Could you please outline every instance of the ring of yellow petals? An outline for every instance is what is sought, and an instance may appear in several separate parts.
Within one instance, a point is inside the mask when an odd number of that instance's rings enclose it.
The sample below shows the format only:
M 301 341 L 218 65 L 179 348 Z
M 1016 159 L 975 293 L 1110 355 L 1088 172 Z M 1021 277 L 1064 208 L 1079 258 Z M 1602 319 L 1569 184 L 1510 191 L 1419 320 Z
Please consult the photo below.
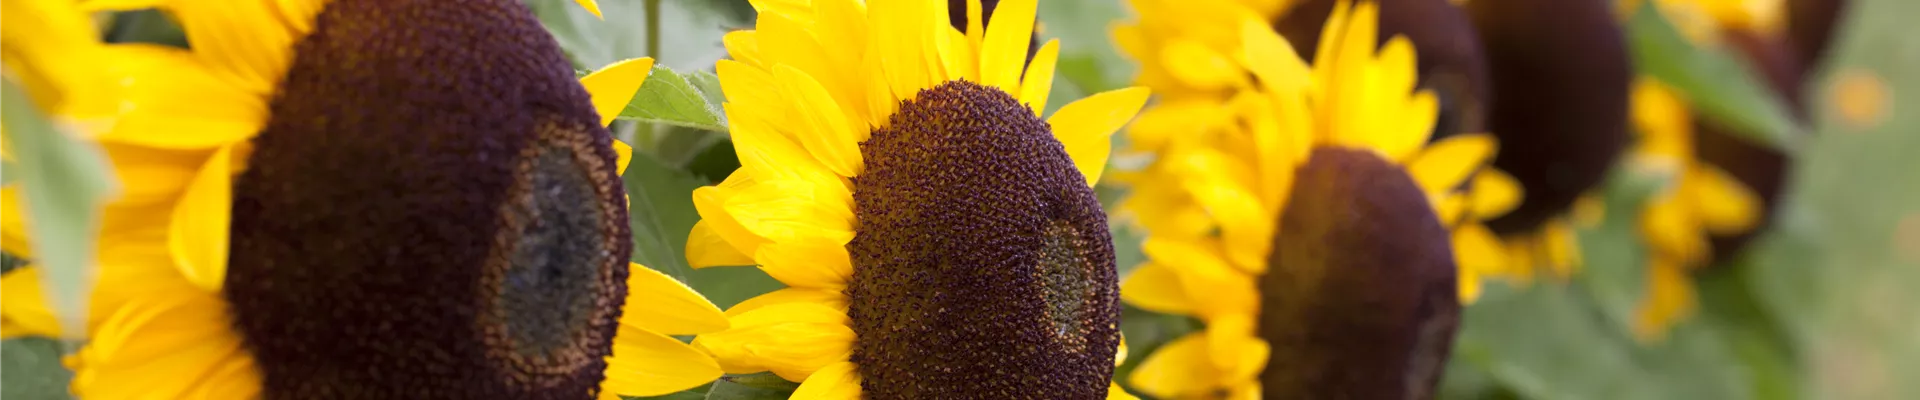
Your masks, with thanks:
M 1154 212 L 1206 216 L 1201 229 L 1170 233 L 1152 229 L 1143 249 L 1150 260 L 1122 281 L 1122 296 L 1129 303 L 1151 311 L 1196 316 L 1207 323 L 1204 331 L 1177 339 L 1156 351 L 1131 376 L 1131 383 L 1144 393 L 1173 398 L 1225 393 L 1231 398 L 1259 398 L 1256 376 L 1267 364 L 1268 344 L 1253 332 L 1260 305 L 1256 278 L 1263 274 L 1279 217 L 1286 204 L 1295 169 L 1317 147 L 1364 149 L 1403 167 L 1425 193 L 1441 222 L 1452 230 L 1463 300 L 1476 295 L 1479 275 L 1503 266 L 1501 244 L 1478 220 L 1507 212 L 1518 200 L 1518 187 L 1509 179 L 1484 167 L 1496 149 L 1493 138 L 1484 134 L 1459 135 L 1428 144 L 1439 109 L 1433 93 L 1415 90 L 1415 53 L 1406 37 L 1392 37 L 1376 50 L 1378 6 L 1373 2 L 1338 3 L 1320 38 L 1318 63 L 1309 68 L 1263 20 L 1245 17 L 1234 23 L 1237 47 L 1224 57 L 1251 79 L 1233 83 L 1232 94 L 1213 107 L 1227 113 L 1227 122 L 1159 149 L 1163 165 L 1144 174 L 1145 181 L 1179 182 L 1176 189 L 1191 196 L 1192 203 L 1160 202 Z M 1471 193 L 1458 190 L 1467 184 L 1483 187 Z M 1242 12 L 1210 15 L 1256 15 Z
M 848 299 L 841 292 L 854 270 L 846 246 L 856 231 L 849 178 L 860 175 L 864 164 L 859 145 L 875 129 L 885 126 L 898 105 L 924 90 L 948 81 L 967 80 L 1006 92 L 1040 116 L 1050 94 L 1059 48 L 1057 39 L 1044 43 L 1027 63 L 1036 0 L 1003 0 L 993 12 L 993 27 L 983 27 L 980 1 L 968 1 L 966 29 L 949 28 L 947 7 L 941 2 L 861 2 L 854 0 L 756 0 L 751 3 L 759 12 L 755 29 L 731 32 L 723 39 L 732 59 L 719 61 L 717 69 L 728 102 L 724 106 L 742 167 L 720 184 L 695 190 L 694 201 L 703 219 L 692 229 L 687 247 L 688 262 L 695 267 L 754 265 L 790 287 L 745 301 L 726 311 L 734 326 L 728 331 L 699 335 L 694 344 L 713 353 L 727 373 L 771 372 L 801 385 L 794 399 L 859 398 L 860 380 L 856 366 L 848 361 L 855 338 L 846 315 Z M 1110 134 L 1129 120 L 1146 101 L 1147 91 L 1135 87 L 1097 94 L 1062 107 L 1046 121 L 1089 184 L 1098 181 L 1108 158 Z M 1115 387 L 1112 396 L 1127 396 Z

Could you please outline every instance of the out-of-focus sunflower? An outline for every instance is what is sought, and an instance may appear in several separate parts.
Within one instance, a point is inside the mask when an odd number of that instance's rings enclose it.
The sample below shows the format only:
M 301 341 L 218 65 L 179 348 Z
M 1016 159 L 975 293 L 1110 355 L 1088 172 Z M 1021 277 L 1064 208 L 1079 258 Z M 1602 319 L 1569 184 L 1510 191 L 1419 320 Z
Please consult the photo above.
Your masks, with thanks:
M 1743 247 L 1753 231 L 1765 223 L 1773 200 L 1782 188 L 1786 156 L 1739 139 L 1724 125 L 1695 117 L 1682 96 L 1652 77 L 1642 77 L 1634 84 L 1632 118 L 1640 139 L 1628 161 L 1633 168 L 1662 171 L 1672 177 L 1668 185 L 1652 197 L 1641 212 L 1641 232 L 1648 247 L 1646 294 L 1639 303 L 1633 332 L 1643 340 L 1661 339 L 1669 327 L 1691 315 L 1695 308 L 1693 274 Z M 1770 86 L 1798 112 L 1802 68 L 1787 42 L 1782 3 L 1776 0 L 1661 0 L 1652 2 L 1696 45 L 1728 47 L 1740 52 L 1756 74 L 1765 77 Z M 1630 14 L 1643 3 L 1630 1 L 1621 12 Z
M 177 19 L 194 45 L 191 50 L 132 44 L 105 46 L 114 68 L 105 81 L 119 90 L 111 129 L 97 136 L 125 190 L 105 208 L 85 333 L 86 345 L 69 359 L 76 395 L 103 398 L 564 398 L 667 394 L 713 380 L 721 373 L 713 359 L 667 335 L 721 331 L 728 323 L 716 307 L 673 279 L 626 260 L 631 251 L 620 174 L 631 153 L 604 129 L 645 79 L 651 59 L 626 60 L 575 82 L 573 71 L 549 35 L 519 1 L 96 1 L 99 7 L 158 8 Z M 4 276 L 6 334 L 60 334 L 31 267 Z M 7 251 L 28 249 L 16 188 L 5 189 Z
M 1261 82 L 1244 67 L 1244 35 L 1235 28 L 1251 21 L 1269 21 L 1271 15 L 1230 2 L 1209 0 L 1198 4 L 1159 0 L 1135 0 L 1140 22 L 1117 27 L 1115 36 L 1123 51 L 1141 59 L 1143 67 L 1137 82 L 1163 95 L 1127 131 L 1128 151 L 1153 155 L 1155 161 L 1138 172 L 1117 172 L 1117 178 L 1130 186 L 1132 195 L 1120 204 L 1122 217 L 1138 223 L 1155 236 L 1198 237 L 1213 235 L 1217 227 L 1185 180 L 1164 178 L 1183 174 L 1177 155 L 1193 149 L 1220 146 L 1216 136 L 1245 134 L 1241 110 L 1234 106 Z M 1508 174 L 1465 160 L 1470 164 L 1471 182 L 1446 188 L 1449 194 L 1433 199 L 1459 229 L 1460 241 L 1480 250 L 1499 243 L 1480 222 L 1500 216 L 1515 207 L 1520 197 L 1520 187 Z M 1472 251 L 1462 255 L 1460 284 L 1462 300 L 1470 302 L 1478 296 L 1481 279 L 1515 274 L 1504 251 Z M 1459 157 L 1484 157 L 1492 152 L 1492 142 L 1483 137 L 1467 140 L 1486 144 L 1463 148 Z M 1436 72 L 1473 69 L 1455 63 L 1436 67 Z M 1350 7 L 1350 1 L 1336 1 L 1329 8 Z M 1412 38 L 1390 35 L 1413 47 Z
M 1491 92 L 1487 118 L 1489 130 L 1499 138 L 1504 149 L 1493 164 L 1516 177 L 1527 197 L 1513 212 L 1487 223 L 1507 243 L 1511 273 L 1522 282 L 1539 275 L 1562 280 L 1579 270 L 1581 257 L 1574 231 L 1583 211 L 1593 209 L 1598 200 L 1590 194 L 1628 147 L 1628 94 L 1632 77 L 1623 30 L 1609 12 L 1611 4 L 1603 0 L 1571 0 L 1548 2 L 1528 0 L 1473 0 L 1461 2 L 1479 34 L 1486 59 Z
M 1263 20 L 1245 18 L 1235 24 L 1241 45 L 1225 61 L 1253 81 L 1220 106 L 1229 120 L 1218 129 L 1191 133 L 1200 138 L 1159 152 L 1168 165 L 1144 178 L 1177 182 L 1195 201 L 1193 213 L 1206 217 L 1203 233 L 1150 231 L 1144 247 L 1150 260 L 1125 279 L 1121 296 L 1129 303 L 1151 311 L 1194 316 L 1207 323 L 1204 331 L 1174 340 L 1156 351 L 1131 376 L 1130 383 L 1142 392 L 1164 398 L 1281 398 L 1424 398 L 1430 395 L 1450 348 L 1463 297 L 1471 298 L 1476 262 L 1501 256 L 1499 241 L 1470 216 L 1511 207 L 1517 198 L 1470 197 L 1458 188 L 1476 183 L 1496 145 L 1487 134 L 1461 134 L 1427 145 L 1439 112 L 1435 94 L 1415 88 L 1416 53 L 1406 37 L 1392 37 L 1376 48 L 1376 3 L 1337 4 L 1323 30 L 1315 63 L 1309 68 Z
M 719 185 L 696 189 L 693 198 L 702 218 L 688 239 L 688 261 L 696 267 L 755 265 L 790 287 L 742 302 L 728 311 L 733 329 L 698 336 L 694 344 L 711 352 L 728 373 L 770 372 L 801 384 L 794 398 L 1087 398 L 1128 397 L 1109 383 L 1119 339 L 1117 282 L 1106 219 L 1090 187 L 1105 167 L 1111 133 L 1131 119 L 1148 98 L 1145 88 L 1120 89 L 1073 102 L 1042 120 L 1058 54 L 1058 41 L 1048 41 L 1026 62 L 1035 15 L 1035 0 L 999 1 L 985 27 L 979 0 L 955 10 L 941 2 L 818 0 L 812 2 L 756 1 L 757 29 L 731 33 L 725 41 L 732 58 L 717 65 L 740 168 Z M 950 13 L 965 13 L 964 30 L 949 26 Z

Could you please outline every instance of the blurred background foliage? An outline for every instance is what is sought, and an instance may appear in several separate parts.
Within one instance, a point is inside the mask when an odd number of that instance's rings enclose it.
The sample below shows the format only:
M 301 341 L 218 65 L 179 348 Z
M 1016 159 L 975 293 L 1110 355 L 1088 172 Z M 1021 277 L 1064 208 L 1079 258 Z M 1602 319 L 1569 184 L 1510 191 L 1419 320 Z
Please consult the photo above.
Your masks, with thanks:
M 1784 150 L 1793 160 L 1786 192 L 1766 233 L 1729 263 L 1697 275 L 1700 305 L 1696 317 L 1681 322 L 1661 341 L 1638 341 L 1629 328 L 1645 280 L 1635 210 L 1666 178 L 1627 170 L 1615 171 L 1603 190 L 1606 218 L 1579 231 L 1585 266 L 1569 283 L 1493 284 L 1466 313 L 1440 397 L 1454 399 L 1798 399 L 1803 398 L 1920 399 L 1920 344 L 1920 182 L 1920 112 L 1907 112 L 1902 95 L 1919 92 L 1920 53 L 1909 19 L 1920 14 L 1920 3 L 1907 0 L 1855 0 L 1837 24 L 1834 44 L 1807 84 L 1812 125 L 1802 126 L 1726 49 L 1694 47 L 1656 12 L 1632 16 L 1625 25 L 1638 69 L 1674 85 L 1706 115 Z M 689 194 L 696 187 L 716 183 L 738 166 L 726 133 L 713 62 L 725 56 L 721 34 L 752 26 L 753 10 L 744 0 L 599 0 L 606 19 L 597 19 L 566 0 L 526 0 L 583 73 L 618 60 L 652 55 L 660 63 L 613 131 L 638 149 L 626 174 L 635 244 L 634 260 L 682 280 L 725 308 L 781 285 L 757 269 L 743 267 L 690 269 L 682 254 L 688 232 L 697 218 Z M 1073 98 L 1126 85 L 1139 68 L 1115 52 L 1108 33 L 1112 22 L 1133 17 L 1120 0 L 1041 0 L 1039 35 L 1063 40 L 1051 109 Z M 0 346 L 0 399 L 64 398 L 64 382 L 72 375 L 60 367 L 61 341 L 11 338 Z M 1126 308 L 1121 324 L 1132 352 L 1117 374 L 1122 378 L 1157 347 L 1199 327 L 1196 320 Z M 662 397 L 672 399 L 775 399 L 791 393 L 794 384 L 764 374 L 726 377 L 710 386 Z M 179 30 L 156 12 L 132 12 L 101 19 L 108 40 L 187 45 Z M 17 129 L 17 103 L 8 98 L 9 154 L 4 176 L 10 182 L 62 161 L 20 157 L 37 133 Z M 1141 261 L 1141 233 L 1122 218 L 1113 219 L 1118 265 L 1124 275 Z M 45 185 L 51 196 L 84 196 L 100 188 L 83 184 Z M 1102 203 L 1112 205 L 1126 190 L 1099 186 Z M 78 163 L 81 174 L 104 174 L 96 164 Z M 1869 105 L 1846 104 L 1864 95 Z

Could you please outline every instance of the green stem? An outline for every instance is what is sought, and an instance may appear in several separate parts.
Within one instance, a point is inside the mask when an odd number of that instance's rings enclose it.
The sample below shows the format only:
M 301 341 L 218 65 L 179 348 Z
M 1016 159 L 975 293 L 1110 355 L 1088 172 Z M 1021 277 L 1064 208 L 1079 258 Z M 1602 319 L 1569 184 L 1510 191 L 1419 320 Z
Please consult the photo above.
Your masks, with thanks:
M 656 59 L 656 61 L 661 57 L 660 36 L 662 29 L 660 25 L 661 4 L 661 0 L 644 0 L 647 35 L 646 40 L 646 47 L 647 55 Z

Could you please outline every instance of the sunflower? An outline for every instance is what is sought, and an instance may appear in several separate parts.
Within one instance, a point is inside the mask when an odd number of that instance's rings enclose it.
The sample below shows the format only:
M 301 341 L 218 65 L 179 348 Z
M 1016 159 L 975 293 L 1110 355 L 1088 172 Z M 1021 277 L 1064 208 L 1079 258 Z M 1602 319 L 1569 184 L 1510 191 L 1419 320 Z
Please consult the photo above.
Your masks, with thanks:
M 1433 92 L 1415 89 L 1415 51 L 1406 36 L 1393 36 L 1376 50 L 1378 5 L 1369 1 L 1336 5 L 1321 34 L 1316 62 L 1309 68 L 1262 19 L 1243 19 L 1237 23 L 1240 47 L 1227 58 L 1253 82 L 1218 107 L 1232 118 L 1223 128 L 1193 133 L 1200 138 L 1159 152 L 1167 165 L 1148 180 L 1179 182 L 1208 220 L 1202 235 L 1185 235 L 1151 231 L 1143 247 L 1150 261 L 1124 279 L 1121 295 L 1128 303 L 1150 311 L 1198 317 L 1206 329 L 1163 345 L 1132 373 L 1130 382 L 1143 393 L 1165 398 L 1286 398 L 1428 398 L 1448 351 L 1463 297 L 1471 297 L 1476 264 L 1500 258 L 1500 242 L 1472 216 L 1496 214 L 1517 201 L 1515 197 L 1471 196 L 1460 187 L 1483 184 L 1485 166 L 1497 146 L 1488 134 L 1461 134 L 1428 144 L 1439 110 Z
M 951 10 L 941 2 L 820 0 L 811 2 L 757 1 L 756 29 L 730 33 L 725 39 L 731 58 L 717 64 L 740 168 L 718 185 L 699 188 L 693 195 L 701 220 L 691 231 L 686 254 L 694 267 L 755 265 L 789 287 L 748 300 L 727 310 L 732 329 L 699 335 L 693 344 L 712 353 L 729 374 L 767 371 L 800 384 L 794 398 L 1100 398 L 1126 395 L 1109 384 L 1119 341 L 1117 282 L 1107 221 L 1090 187 L 1105 167 L 1111 133 L 1131 119 L 1148 98 L 1146 90 L 1133 88 L 1100 93 L 1067 105 L 1042 120 L 1060 45 L 1049 40 L 1026 62 L 1035 18 L 1035 0 L 1001 1 L 985 20 L 979 0 Z M 952 28 L 949 13 L 965 12 L 964 29 Z
M 1219 227 L 1184 180 L 1166 178 L 1184 175 L 1179 157 L 1169 155 L 1185 153 L 1190 149 L 1222 146 L 1215 136 L 1243 134 L 1245 112 L 1229 105 L 1240 103 L 1259 82 L 1243 64 L 1244 34 L 1236 28 L 1250 21 L 1270 21 L 1275 12 L 1220 0 L 1207 0 L 1197 4 L 1165 0 L 1134 0 L 1133 4 L 1141 18 L 1137 23 L 1119 25 L 1114 34 L 1121 51 L 1142 60 L 1143 69 L 1136 81 L 1160 94 L 1156 104 L 1141 113 L 1140 120 L 1127 129 L 1128 152 L 1154 155 L 1154 162 L 1142 171 L 1116 172 L 1116 178 L 1130 185 L 1132 194 L 1119 205 L 1124 217 L 1136 222 L 1156 236 L 1189 238 L 1213 235 Z M 1460 287 L 1462 300 L 1470 302 L 1478 297 L 1481 278 L 1523 274 L 1509 265 L 1506 250 L 1492 251 L 1499 244 L 1480 222 L 1503 215 L 1517 205 L 1521 192 L 1515 179 L 1500 171 L 1472 164 L 1470 182 L 1447 188 L 1447 194 L 1432 199 L 1460 229 L 1461 242 L 1473 244 L 1476 250 L 1462 259 Z M 1465 160 L 1492 153 L 1492 142 L 1481 135 L 1463 135 L 1471 137 L 1456 143 L 1475 143 L 1468 146 L 1449 145 Z M 1436 70 L 1472 75 L 1464 62 L 1450 62 Z M 1328 2 L 1326 14 L 1351 2 L 1343 1 Z M 1319 2 L 1291 6 L 1317 8 Z M 1449 130 L 1436 124 L 1436 132 Z M 1250 258 L 1259 251 L 1247 249 Z
M 1611 4 L 1604 0 L 1572 0 L 1552 2 L 1525 0 L 1473 0 L 1462 3 L 1480 36 L 1488 68 L 1492 100 L 1488 107 L 1488 126 L 1507 150 L 1500 153 L 1493 166 L 1514 175 L 1527 195 L 1514 211 L 1487 223 L 1507 243 L 1511 275 L 1523 283 L 1541 275 L 1563 281 L 1579 270 L 1582 258 L 1574 230 L 1590 219 L 1581 215 L 1598 203 L 1593 191 L 1628 147 L 1628 94 L 1633 73 L 1622 29 L 1609 12 Z
M 1640 77 L 1633 88 L 1633 121 L 1640 138 L 1629 159 L 1629 166 L 1670 176 L 1669 183 L 1645 202 L 1640 219 L 1640 231 L 1647 247 L 1645 292 L 1636 310 L 1633 332 L 1643 340 L 1660 340 L 1672 325 L 1690 316 L 1696 309 L 1693 274 L 1743 247 L 1752 232 L 1765 222 L 1771 198 L 1779 192 L 1784 171 L 1785 156 L 1735 139 L 1726 127 L 1694 118 L 1687 102 L 1672 89 L 1653 77 Z M 1797 106 L 1800 65 L 1787 52 L 1782 9 L 1779 1 L 1729 0 L 1662 0 L 1653 2 L 1696 46 L 1735 46 L 1772 85 L 1775 91 Z M 1632 12 L 1639 2 L 1627 5 L 1623 12 Z
M 106 46 L 114 69 L 105 81 L 121 89 L 111 129 L 96 135 L 124 189 L 104 210 L 94 286 L 83 334 L 87 344 L 69 359 L 74 394 L 103 398 L 330 398 L 334 397 L 531 398 L 666 394 L 710 381 L 722 373 L 711 358 L 670 336 L 716 331 L 729 326 L 720 310 L 678 281 L 627 261 L 631 248 L 619 174 L 631 154 L 604 129 L 645 79 L 653 60 L 635 58 L 578 80 L 553 40 L 519 1 L 179 1 L 112 1 L 102 6 L 161 9 L 179 21 L 193 44 L 192 50 L 131 44 Z M 4 276 L 6 334 L 60 335 L 31 266 Z M 5 236 L 8 252 L 28 250 L 17 188 L 7 187 Z

